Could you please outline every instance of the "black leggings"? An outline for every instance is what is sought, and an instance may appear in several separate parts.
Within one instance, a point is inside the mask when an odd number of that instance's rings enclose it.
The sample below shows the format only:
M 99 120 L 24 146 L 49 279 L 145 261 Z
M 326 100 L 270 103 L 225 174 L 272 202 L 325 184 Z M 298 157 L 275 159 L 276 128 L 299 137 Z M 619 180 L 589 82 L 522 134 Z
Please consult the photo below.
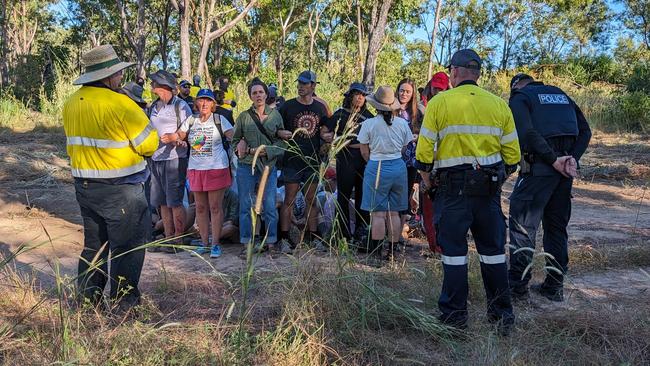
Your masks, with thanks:
M 337 198 L 339 225 L 344 236 L 349 239 L 353 236 L 350 230 L 350 220 L 349 201 L 354 189 L 355 209 L 355 226 L 357 230 L 368 225 L 369 221 L 369 213 L 361 208 L 363 185 L 363 180 L 366 162 L 363 158 L 359 149 L 351 149 L 345 149 L 338 154 L 336 160 L 337 184 Z

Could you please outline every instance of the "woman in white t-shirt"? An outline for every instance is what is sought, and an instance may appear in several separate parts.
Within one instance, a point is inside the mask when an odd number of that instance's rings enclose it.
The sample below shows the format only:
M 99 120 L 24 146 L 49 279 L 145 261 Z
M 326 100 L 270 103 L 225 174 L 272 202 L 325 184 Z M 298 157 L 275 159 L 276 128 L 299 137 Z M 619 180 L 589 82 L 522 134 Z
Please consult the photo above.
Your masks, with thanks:
M 226 118 L 213 112 L 218 104 L 212 90 L 203 89 L 198 92 L 194 104 L 199 116 L 192 116 L 186 119 L 175 133 L 164 135 L 162 139 L 183 144 L 186 137 L 190 150 L 187 175 L 190 183 L 190 189 L 194 194 L 196 205 L 196 216 L 202 243 L 195 251 L 199 254 L 206 253 L 210 246 L 209 240 L 210 226 L 212 230 L 212 246 L 210 252 L 210 258 L 218 258 L 221 254 L 221 249 L 219 241 L 223 220 L 223 199 L 225 192 L 232 184 L 229 153 L 227 146 L 227 140 L 231 140 L 234 132 L 233 127 Z
M 408 205 L 408 192 L 406 164 L 402 158 L 402 152 L 413 138 L 407 121 L 395 115 L 401 106 L 390 86 L 381 86 L 374 95 L 366 97 L 367 102 L 377 110 L 377 117 L 365 120 L 357 138 L 360 143 L 361 154 L 368 162 L 364 172 L 363 195 L 361 209 L 371 212 L 371 241 L 368 249 L 375 254 L 375 258 L 381 257 L 382 243 L 387 234 L 390 245 L 389 257 L 399 239 L 401 231 L 399 212 L 406 209 Z

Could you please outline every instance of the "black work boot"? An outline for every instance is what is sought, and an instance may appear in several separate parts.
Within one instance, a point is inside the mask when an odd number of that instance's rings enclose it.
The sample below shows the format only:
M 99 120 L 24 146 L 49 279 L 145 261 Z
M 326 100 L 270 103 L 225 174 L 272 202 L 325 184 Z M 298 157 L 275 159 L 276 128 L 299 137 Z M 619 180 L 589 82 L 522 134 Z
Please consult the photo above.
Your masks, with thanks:
M 542 284 L 530 285 L 530 289 L 551 301 L 556 302 L 560 302 L 564 301 L 563 292 L 563 287 L 555 288 L 550 288 L 546 287 Z
M 529 298 L 529 292 L 527 287 L 526 286 L 522 286 L 512 287 L 511 285 L 510 290 L 510 294 L 512 301 L 518 303 L 527 301 Z

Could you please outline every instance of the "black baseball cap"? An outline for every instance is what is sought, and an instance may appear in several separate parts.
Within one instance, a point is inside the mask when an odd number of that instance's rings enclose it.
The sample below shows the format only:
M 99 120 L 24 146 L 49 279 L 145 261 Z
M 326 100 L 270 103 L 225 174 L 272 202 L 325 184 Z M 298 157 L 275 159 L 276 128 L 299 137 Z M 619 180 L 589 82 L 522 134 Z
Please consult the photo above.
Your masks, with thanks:
M 182 86 L 186 85 L 191 86 L 191 83 L 187 80 L 183 80 L 178 84 L 181 86 Z
M 296 80 L 302 83 L 318 83 L 317 80 L 316 75 L 313 71 L 308 70 L 301 72 Z
M 511 80 L 510 85 L 510 89 L 512 90 L 514 86 L 518 83 L 523 80 L 534 80 L 533 77 L 527 74 L 523 73 L 517 73 Z
M 463 67 L 463 68 L 481 70 L 482 61 L 480 57 L 474 50 L 470 49 L 463 49 L 454 53 L 447 68 L 452 66 Z

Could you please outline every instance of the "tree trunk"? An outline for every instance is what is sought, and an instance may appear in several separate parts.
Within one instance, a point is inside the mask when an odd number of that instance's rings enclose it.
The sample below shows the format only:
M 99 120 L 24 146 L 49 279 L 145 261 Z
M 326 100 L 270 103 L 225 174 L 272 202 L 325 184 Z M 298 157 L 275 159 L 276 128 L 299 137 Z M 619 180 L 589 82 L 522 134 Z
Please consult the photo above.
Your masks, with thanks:
M 369 28 L 369 37 L 363 76 L 363 82 L 371 88 L 374 89 L 376 67 L 378 55 L 384 40 L 388 14 L 392 4 L 392 0 L 383 0 L 380 8 L 376 1 L 380 0 L 376 0 L 373 5 L 373 8 L 371 16 L 371 24 Z
M 181 72 L 183 79 L 190 80 L 191 78 L 191 48 L 189 31 L 190 25 L 190 18 L 189 14 L 190 8 L 190 0 L 180 0 L 183 2 L 179 6 L 178 10 L 179 14 L 180 42 Z
M 1 20 L 0 29 L 0 51 L 3 56 L 0 61 L 0 89 L 3 89 L 8 86 L 9 81 L 8 68 L 7 35 L 7 26 L 8 22 L 7 17 L 7 0 L 2 0 L 1 4 L 0 15 L 0 22 Z
M 433 30 L 432 32 L 431 45 L 429 57 L 428 73 L 427 80 L 431 80 L 433 73 L 433 65 L 435 53 L 436 43 L 437 36 L 441 9 L 442 5 L 442 0 L 437 0 L 436 8 L 435 13 Z
M 279 90 L 283 90 L 283 67 L 282 63 L 283 63 L 282 57 L 284 50 L 285 32 L 283 28 L 282 37 L 280 42 L 277 47 L 277 51 L 276 56 L 275 65 L 277 81 Z
M 233 19 L 216 30 L 212 31 L 212 24 L 216 21 L 212 11 L 208 11 L 206 17 L 209 18 L 205 20 L 204 29 L 203 28 L 204 33 L 201 39 L 201 46 L 200 57 L 198 62 L 197 73 L 200 75 L 204 74 L 209 77 L 207 70 L 207 56 L 211 43 L 216 39 L 220 37 L 234 27 L 237 23 L 243 19 L 259 0 L 249 0 L 249 2 L 240 14 L 239 14 Z M 213 10 L 214 6 L 212 3 L 209 10 Z
M 359 66 L 360 74 L 364 75 L 364 66 L 363 43 L 363 25 L 361 15 L 361 7 L 360 0 L 357 1 L 356 9 L 357 31 L 358 41 L 358 62 Z
M 131 29 L 126 12 L 126 5 L 120 0 L 116 0 L 116 4 L 120 13 L 122 32 L 125 38 L 126 38 L 136 57 L 136 75 L 140 77 L 146 77 L 145 64 L 146 37 L 145 8 L 145 0 L 138 0 L 138 11 L 136 21 L 136 27 L 135 32 Z
M 258 74 L 259 64 L 259 51 L 256 49 L 251 49 L 249 52 L 248 60 L 247 73 L 247 79 L 251 79 L 256 75 Z
M 220 40 L 219 38 L 215 40 L 213 47 L 213 67 L 218 70 L 221 66 L 222 61 L 223 57 L 223 48 L 221 45 L 221 38 Z

